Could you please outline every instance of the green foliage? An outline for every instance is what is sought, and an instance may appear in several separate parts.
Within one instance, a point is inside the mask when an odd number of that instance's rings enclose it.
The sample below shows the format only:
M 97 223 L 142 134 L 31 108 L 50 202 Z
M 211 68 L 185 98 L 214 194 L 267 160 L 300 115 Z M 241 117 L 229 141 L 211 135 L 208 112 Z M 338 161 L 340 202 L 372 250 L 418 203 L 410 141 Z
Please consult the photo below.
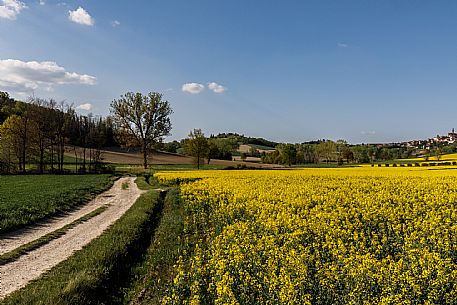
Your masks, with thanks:
M 297 151 L 294 145 L 292 144 L 287 144 L 279 146 L 279 148 L 282 160 L 282 163 L 286 164 L 290 166 L 296 161 Z
M 59 175 L 43 175 L 39 176 L 32 175 L 28 176 L 0 176 L 0 233 L 13 230 L 24 226 L 61 212 L 67 211 L 87 201 L 95 194 L 103 191 L 112 185 L 112 180 L 109 175 L 86 175 L 82 176 L 72 175 L 65 176 Z
M 263 138 L 259 138 L 247 137 L 246 136 L 235 133 L 221 133 L 215 136 L 213 134 L 210 138 L 226 139 L 230 139 L 235 141 L 239 144 L 247 144 L 256 146 L 257 149 L 274 149 L 279 143 L 267 140 Z
M 177 153 L 181 146 L 180 142 L 176 141 L 169 142 L 167 143 L 163 143 L 160 148 L 161 149 L 164 151 L 172 153 Z
M 151 92 L 146 95 L 139 93 L 128 92 L 118 100 L 114 100 L 111 104 L 111 111 L 113 115 L 113 119 L 118 128 L 118 135 L 121 142 L 129 146 L 140 147 L 143 153 L 144 164 L 144 168 L 147 168 L 147 154 L 158 143 L 162 142 L 164 136 L 170 135 L 171 125 L 170 117 L 172 110 L 168 101 L 162 101 L 162 94 L 155 92 Z
M 209 146 L 208 141 L 205 137 L 201 130 L 202 129 L 195 129 L 191 131 L 185 144 L 186 153 L 195 158 L 198 170 L 200 167 L 200 165 L 204 157 L 208 155 Z
M 208 147 L 208 159 L 233 160 L 232 159 L 232 154 L 238 149 L 239 145 L 235 137 L 223 138 L 211 138 L 211 136 L 208 140 L 209 149 Z

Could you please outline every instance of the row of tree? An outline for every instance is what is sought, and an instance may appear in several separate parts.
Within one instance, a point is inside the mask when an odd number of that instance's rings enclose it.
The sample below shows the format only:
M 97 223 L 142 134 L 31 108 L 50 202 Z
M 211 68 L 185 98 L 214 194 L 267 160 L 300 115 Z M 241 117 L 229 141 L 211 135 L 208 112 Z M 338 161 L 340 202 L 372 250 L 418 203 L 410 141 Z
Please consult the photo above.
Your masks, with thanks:
M 34 171 L 39 173 L 50 172 L 64 172 L 64 160 L 69 158 L 70 149 L 74 152 L 74 157 L 75 170 L 79 172 L 99 172 L 102 168 L 101 147 L 113 146 L 134 147 L 140 149 L 143 155 L 145 169 L 148 164 L 148 156 L 163 140 L 164 136 L 169 135 L 171 128 L 170 115 L 172 111 L 170 105 L 167 101 L 163 101 L 160 93 L 152 92 L 146 95 L 129 92 L 111 103 L 111 111 L 112 115 L 105 118 L 77 114 L 72 105 L 36 98 L 30 98 L 27 102 L 15 101 L 5 92 L 0 92 L 0 173 L 24 172 L 29 171 L 36 164 Z
M 261 154 L 262 162 L 267 163 L 292 165 L 297 164 L 305 164 L 325 162 L 326 163 L 337 163 L 341 165 L 344 163 L 371 163 L 403 158 L 411 158 L 416 152 L 413 148 L 397 147 L 391 148 L 374 145 L 365 144 L 355 145 L 350 145 L 344 140 L 333 141 L 329 140 L 322 140 L 314 143 L 292 144 L 278 144 L 273 152 Z
M 78 115 L 72 106 L 52 100 L 45 100 L 37 98 L 31 99 L 27 102 L 13 101 L 7 93 L 1 92 L 0 99 L 0 173 L 23 172 L 33 170 L 39 173 L 50 172 L 64 172 L 64 161 L 69 152 L 69 146 L 73 146 L 75 170 L 81 172 L 101 170 L 101 156 L 100 151 L 101 147 L 115 144 L 113 124 L 110 118 L 104 119 L 100 117 Z

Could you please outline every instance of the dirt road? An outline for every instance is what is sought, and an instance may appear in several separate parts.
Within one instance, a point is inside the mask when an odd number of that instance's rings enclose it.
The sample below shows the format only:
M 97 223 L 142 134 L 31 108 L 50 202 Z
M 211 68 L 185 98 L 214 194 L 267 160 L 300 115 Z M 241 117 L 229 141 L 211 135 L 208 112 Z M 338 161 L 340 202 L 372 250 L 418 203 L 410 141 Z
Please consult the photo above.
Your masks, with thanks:
M 135 178 L 128 177 L 119 179 L 110 190 L 101 194 L 85 206 L 62 219 L 55 219 L 46 224 L 42 224 L 36 227 L 9 234 L 8 238 L 2 236 L 0 254 L 6 253 L 16 248 L 64 226 L 100 207 L 105 205 L 109 207 L 102 213 L 71 229 L 64 235 L 8 264 L 0 266 L 0 299 L 20 288 L 25 286 L 28 282 L 38 277 L 43 273 L 72 255 L 75 251 L 79 250 L 93 239 L 97 237 L 107 228 L 124 214 L 144 191 L 139 190 L 134 181 Z

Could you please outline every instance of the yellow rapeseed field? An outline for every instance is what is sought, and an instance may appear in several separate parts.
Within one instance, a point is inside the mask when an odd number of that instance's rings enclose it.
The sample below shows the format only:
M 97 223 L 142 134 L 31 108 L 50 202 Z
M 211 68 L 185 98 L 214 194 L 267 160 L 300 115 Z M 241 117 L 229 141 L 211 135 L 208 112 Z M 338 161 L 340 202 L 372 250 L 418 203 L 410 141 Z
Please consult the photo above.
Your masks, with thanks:
M 173 287 L 163 301 L 166 304 L 457 304 L 457 170 L 450 168 L 429 169 L 419 168 L 363 168 L 253 171 L 209 171 L 163 172 L 155 175 L 163 182 L 179 181 L 186 213 L 184 242 L 188 245 L 176 265 L 177 272 Z

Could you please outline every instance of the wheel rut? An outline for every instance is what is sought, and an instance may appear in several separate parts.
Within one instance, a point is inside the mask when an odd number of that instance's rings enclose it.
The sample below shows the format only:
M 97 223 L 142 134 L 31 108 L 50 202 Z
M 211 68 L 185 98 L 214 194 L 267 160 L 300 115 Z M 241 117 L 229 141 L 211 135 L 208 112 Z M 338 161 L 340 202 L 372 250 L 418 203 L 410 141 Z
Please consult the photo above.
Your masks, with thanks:
M 99 235 L 124 214 L 128 210 L 144 191 L 140 190 L 134 182 L 135 177 L 125 177 L 116 181 L 111 189 L 101 194 L 79 210 L 69 213 L 67 217 L 55 219 L 37 226 L 25 229 L 0 237 L 0 255 L 11 251 L 65 226 L 103 206 L 107 206 L 106 210 L 100 214 L 70 229 L 63 235 L 38 248 L 23 255 L 13 262 L 0 266 L 0 299 L 25 286 L 29 282 L 69 257 L 76 251 L 81 249 Z

